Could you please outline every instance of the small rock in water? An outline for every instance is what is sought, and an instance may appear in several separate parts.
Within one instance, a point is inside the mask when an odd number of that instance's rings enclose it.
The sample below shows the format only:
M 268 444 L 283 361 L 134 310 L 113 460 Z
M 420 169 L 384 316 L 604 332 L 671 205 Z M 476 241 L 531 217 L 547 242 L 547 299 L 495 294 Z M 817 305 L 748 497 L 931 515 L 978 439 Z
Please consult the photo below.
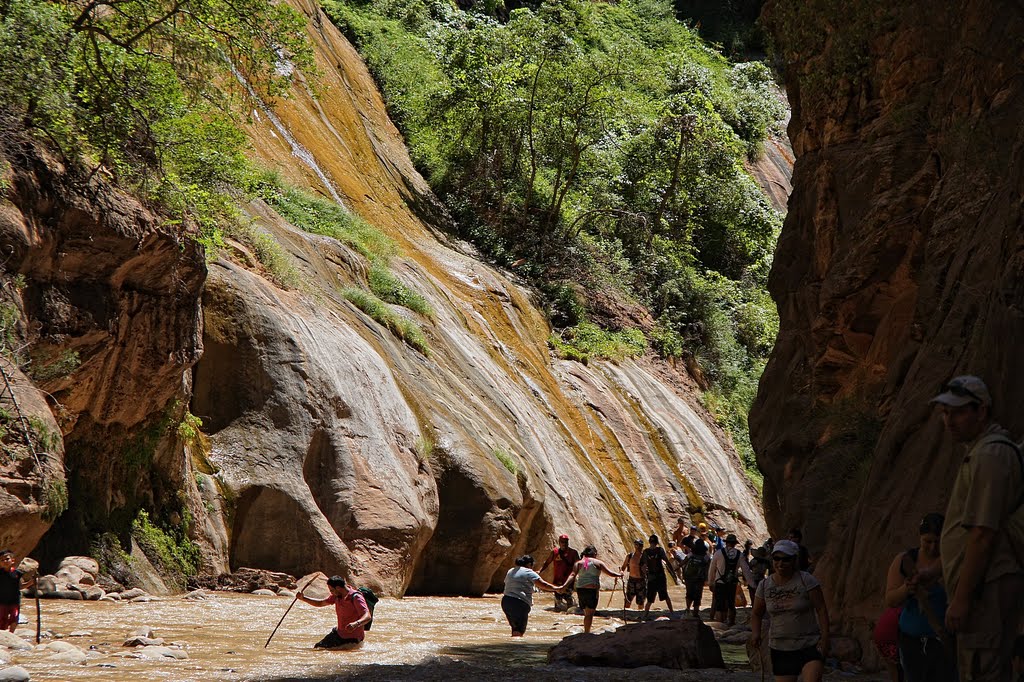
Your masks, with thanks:
M 83 652 L 80 648 L 68 642 L 59 641 L 55 641 L 44 644 L 40 644 L 35 648 L 39 651 L 47 651 L 59 653 L 70 652 Z
M 85 637 L 92 636 L 92 632 L 85 630 L 77 630 L 72 632 L 67 636 L 72 637 Z
M 0 647 L 6 648 L 12 650 L 29 650 L 33 648 L 32 645 L 17 635 L 5 630 L 0 630 Z
M 106 593 L 102 600 L 121 601 L 122 599 L 121 594 L 116 592 Z
M 251 592 L 251 594 L 261 596 L 277 596 L 276 593 L 268 589 L 258 589 Z
M 67 651 L 55 653 L 46 657 L 46 660 L 71 664 L 75 664 L 84 663 L 88 657 L 85 652 L 79 650 L 77 651 Z
M 161 646 L 166 642 L 161 638 L 151 638 L 139 636 L 135 636 L 128 639 L 124 642 L 123 646 L 127 647 L 144 646 Z
M 143 590 L 139 588 L 135 588 L 124 591 L 120 595 L 121 599 L 125 600 L 129 600 L 139 596 L 148 595 L 148 593 Z
M 204 589 L 198 589 L 184 595 L 182 598 L 189 600 L 204 600 L 210 597 Z
M 295 598 L 295 592 L 284 588 L 281 588 L 277 593 L 278 596 L 289 598 Z
M 15 666 L 0 670 L 0 682 L 29 682 L 31 678 L 27 670 L 19 666 Z
M 133 636 L 151 638 L 155 638 L 155 631 L 151 627 L 145 626 L 136 628 L 129 634 Z
M 129 600 L 132 603 L 145 603 L 153 601 L 152 597 L 144 594 L 134 597 Z
M 146 658 L 158 659 L 169 658 L 182 660 L 183 659 L 189 659 L 188 655 L 185 651 L 162 646 L 149 646 L 139 650 L 139 654 Z

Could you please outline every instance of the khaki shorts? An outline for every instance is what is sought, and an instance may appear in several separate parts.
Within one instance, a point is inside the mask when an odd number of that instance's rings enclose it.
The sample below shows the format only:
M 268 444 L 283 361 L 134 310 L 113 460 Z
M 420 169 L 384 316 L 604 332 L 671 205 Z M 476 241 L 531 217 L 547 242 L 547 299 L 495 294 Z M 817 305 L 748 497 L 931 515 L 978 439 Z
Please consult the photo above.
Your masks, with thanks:
M 1011 654 L 1013 642 L 1019 631 L 1024 603 L 1024 575 L 1006 575 L 985 584 L 980 598 L 971 600 L 966 623 L 957 635 L 957 652 L 960 682 L 1004 682 L 1011 679 Z

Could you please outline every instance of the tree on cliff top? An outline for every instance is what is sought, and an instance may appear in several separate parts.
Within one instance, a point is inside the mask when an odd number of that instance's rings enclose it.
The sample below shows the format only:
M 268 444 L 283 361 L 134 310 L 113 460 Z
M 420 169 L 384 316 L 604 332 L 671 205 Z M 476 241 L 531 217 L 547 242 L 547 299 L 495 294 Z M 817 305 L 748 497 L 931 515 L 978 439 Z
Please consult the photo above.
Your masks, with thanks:
M 296 68 L 310 69 L 313 55 L 304 33 L 304 18 L 287 5 L 254 0 L 0 0 L 0 52 L 7 57 L 0 64 L 0 116 L 7 119 L 3 127 L 23 126 L 47 140 L 70 161 L 86 160 L 95 172 L 101 169 L 144 190 L 143 194 L 166 203 L 176 195 L 181 208 L 211 200 L 199 191 L 240 171 L 244 138 L 229 121 L 248 91 L 242 80 L 267 97 L 286 93 Z

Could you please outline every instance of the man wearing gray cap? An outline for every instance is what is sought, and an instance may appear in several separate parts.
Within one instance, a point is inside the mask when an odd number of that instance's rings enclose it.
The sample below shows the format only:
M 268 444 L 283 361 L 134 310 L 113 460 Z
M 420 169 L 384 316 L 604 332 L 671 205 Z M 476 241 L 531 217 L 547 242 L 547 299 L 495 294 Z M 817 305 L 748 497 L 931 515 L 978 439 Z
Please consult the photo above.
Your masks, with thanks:
M 1024 568 L 1014 553 L 1004 530 L 1008 519 L 1020 501 L 1018 493 L 1023 474 L 1019 450 L 1007 431 L 991 420 L 991 395 L 982 380 L 974 376 L 958 376 L 948 382 L 931 402 L 938 405 L 946 428 L 955 443 L 966 445 L 966 454 L 961 463 L 947 507 L 941 542 L 942 565 L 947 594 L 951 595 L 946 615 L 946 627 L 957 635 L 957 650 L 961 682 L 1010 680 L 1012 643 L 1019 627 L 1024 593 Z

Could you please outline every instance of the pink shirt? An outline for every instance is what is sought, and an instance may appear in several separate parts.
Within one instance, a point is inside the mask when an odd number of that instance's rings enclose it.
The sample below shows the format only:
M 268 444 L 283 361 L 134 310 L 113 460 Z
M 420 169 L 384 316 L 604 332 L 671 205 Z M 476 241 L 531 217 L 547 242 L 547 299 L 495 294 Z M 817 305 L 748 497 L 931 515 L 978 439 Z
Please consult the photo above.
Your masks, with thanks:
M 347 595 L 339 599 L 331 595 L 328 599 L 328 603 L 334 604 L 337 616 L 338 624 L 337 628 L 339 636 L 346 639 L 356 639 L 363 642 L 364 636 L 364 629 L 362 625 L 352 629 L 345 629 L 348 624 L 357 620 L 369 612 L 365 599 L 359 591 L 350 589 Z

